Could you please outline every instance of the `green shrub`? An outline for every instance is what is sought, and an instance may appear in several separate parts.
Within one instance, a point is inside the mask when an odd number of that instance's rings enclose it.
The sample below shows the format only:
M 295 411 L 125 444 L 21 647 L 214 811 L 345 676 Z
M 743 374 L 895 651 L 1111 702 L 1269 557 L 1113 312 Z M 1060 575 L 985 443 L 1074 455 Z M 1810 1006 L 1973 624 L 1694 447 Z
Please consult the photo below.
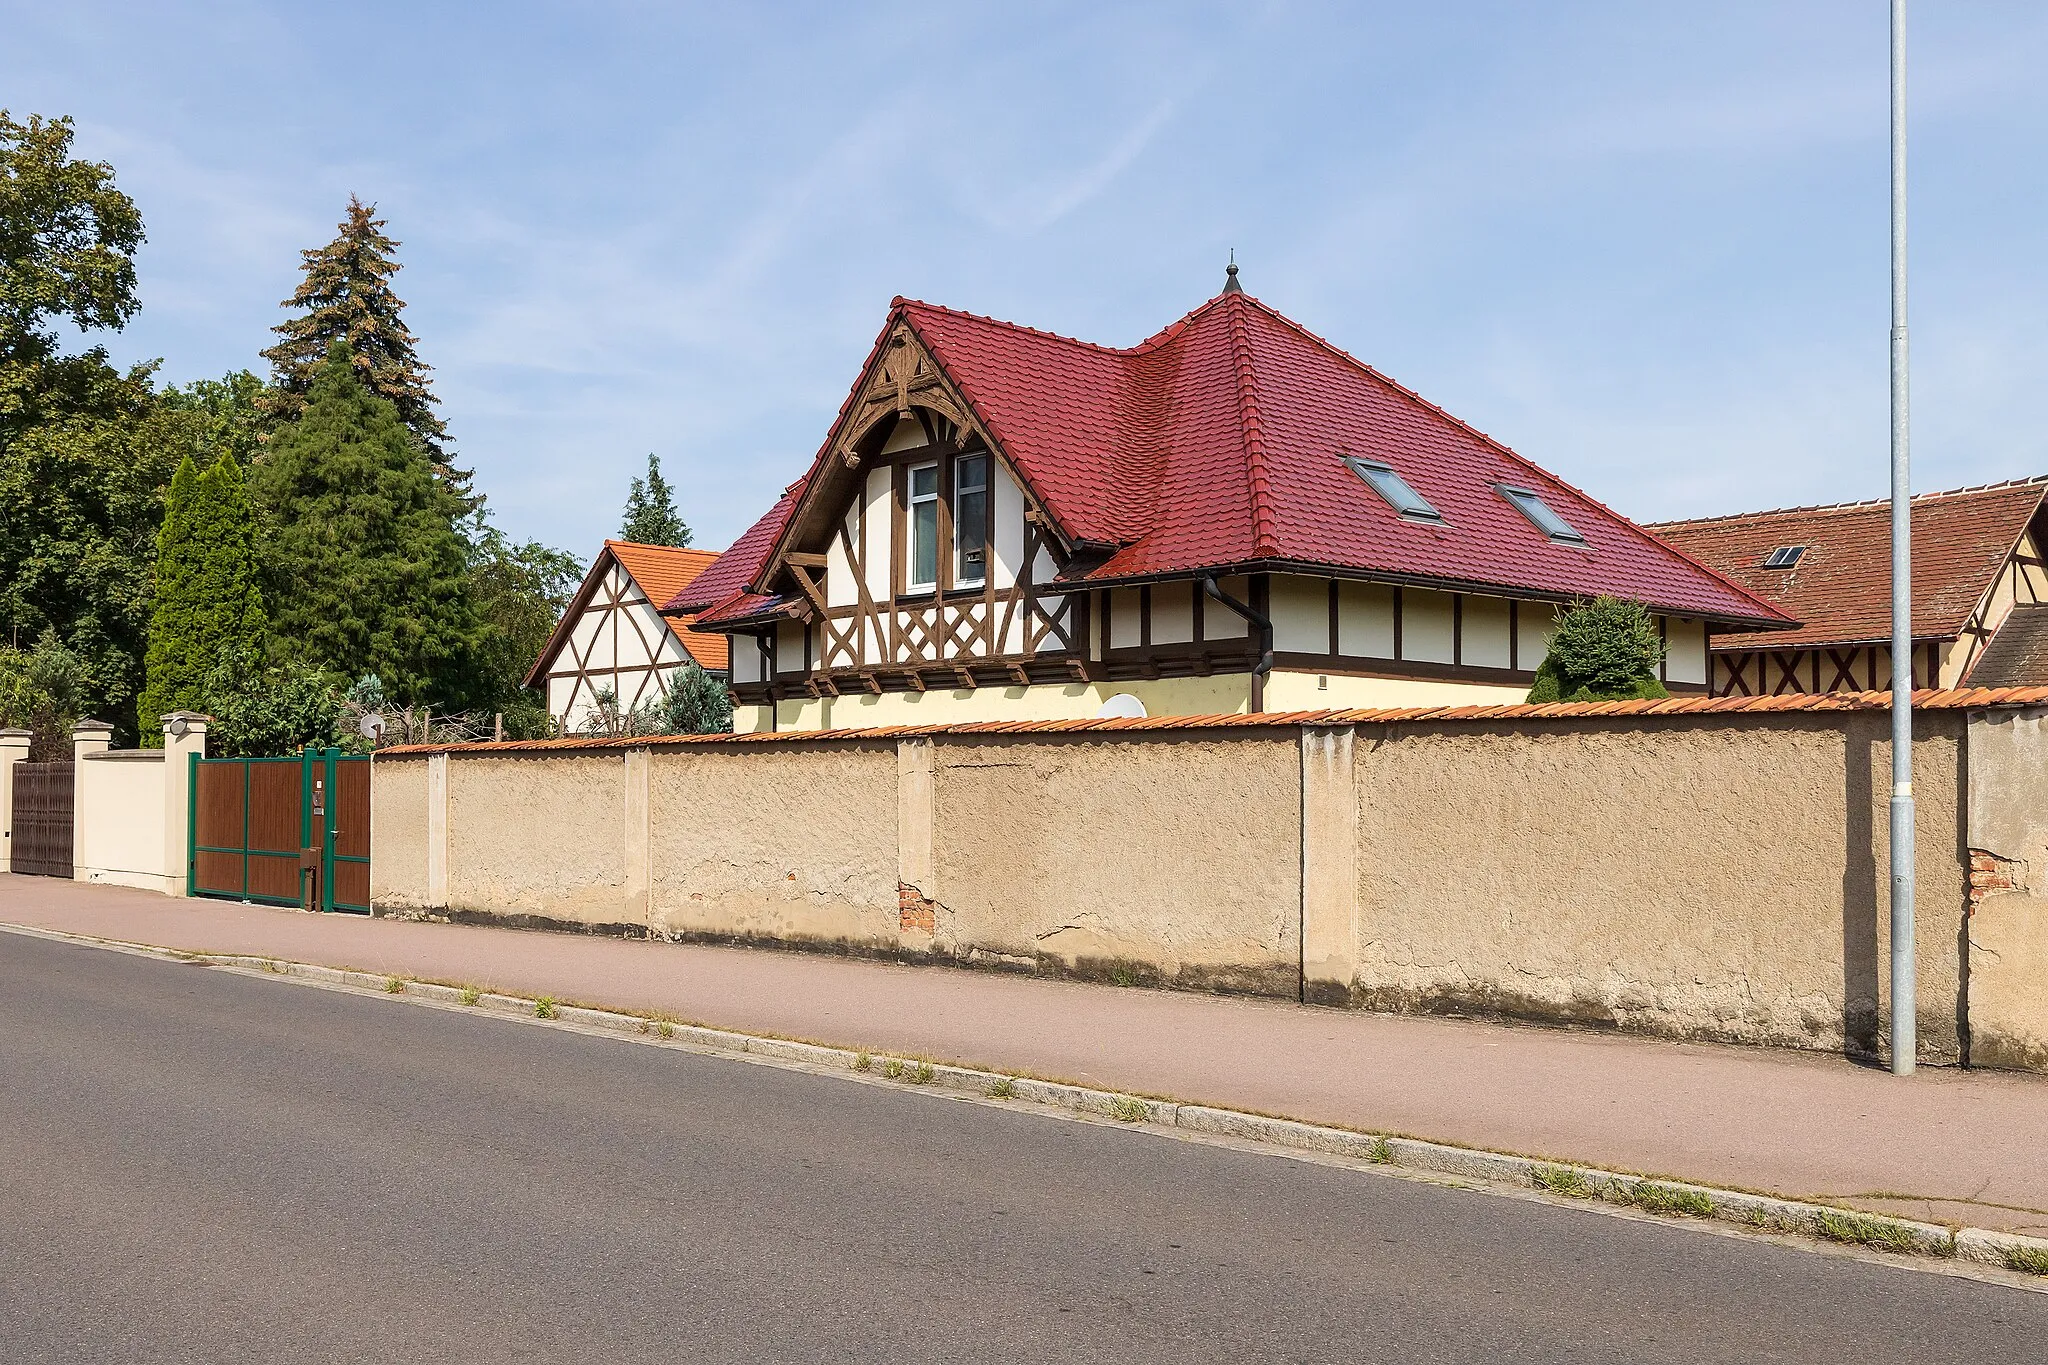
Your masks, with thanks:
M 1645 605 L 1605 596 L 1572 604 L 1559 615 L 1547 655 L 1537 669 L 1535 682 L 1526 700 L 1533 702 L 1574 702 L 1666 698 L 1669 694 L 1657 678 L 1664 651 L 1655 620 Z

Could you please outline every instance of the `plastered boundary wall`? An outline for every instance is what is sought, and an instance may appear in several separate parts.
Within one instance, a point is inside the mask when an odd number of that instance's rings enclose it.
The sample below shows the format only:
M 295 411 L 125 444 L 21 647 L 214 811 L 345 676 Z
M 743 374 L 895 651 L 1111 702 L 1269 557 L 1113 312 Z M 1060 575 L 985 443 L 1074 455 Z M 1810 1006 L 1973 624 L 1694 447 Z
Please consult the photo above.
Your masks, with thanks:
M 687 939 L 750 941 L 1015 968 L 1131 983 L 1233 990 L 1339 1005 L 1579 1023 L 1653 1034 L 1878 1054 L 1886 1022 L 1888 721 L 1881 708 L 1829 708 L 1580 716 L 1565 720 L 1254 718 L 1141 728 L 996 729 L 643 743 L 489 746 L 379 755 L 373 770 L 374 899 L 380 912 Z M 2048 1068 L 2048 710 L 2011 707 L 1923 709 L 1916 743 L 1919 1005 L 1924 1060 Z

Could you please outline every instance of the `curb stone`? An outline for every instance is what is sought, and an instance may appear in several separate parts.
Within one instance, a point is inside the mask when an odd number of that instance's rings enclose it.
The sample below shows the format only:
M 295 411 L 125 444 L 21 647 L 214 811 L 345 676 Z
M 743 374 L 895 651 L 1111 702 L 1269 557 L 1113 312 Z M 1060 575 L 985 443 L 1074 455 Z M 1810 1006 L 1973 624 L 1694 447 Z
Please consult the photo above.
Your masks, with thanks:
M 1332 1127 L 1201 1105 L 1185 1104 L 1002 1073 L 669 1021 L 621 1012 L 555 1004 L 549 1017 L 538 1016 L 539 999 L 464 989 L 392 976 L 246 955 L 194 953 L 1 923 L 1 931 L 155 958 L 403 998 L 712 1052 L 742 1054 L 829 1072 L 860 1072 L 872 1080 L 1023 1101 L 1111 1119 L 1332 1156 L 1380 1166 L 1540 1191 L 1589 1204 L 1629 1205 L 1672 1218 L 1692 1217 L 1914 1256 L 1959 1260 L 2040 1277 L 2048 1290 L 2048 1239 L 1967 1227 L 1956 1230 L 1904 1218 L 1439 1143 Z

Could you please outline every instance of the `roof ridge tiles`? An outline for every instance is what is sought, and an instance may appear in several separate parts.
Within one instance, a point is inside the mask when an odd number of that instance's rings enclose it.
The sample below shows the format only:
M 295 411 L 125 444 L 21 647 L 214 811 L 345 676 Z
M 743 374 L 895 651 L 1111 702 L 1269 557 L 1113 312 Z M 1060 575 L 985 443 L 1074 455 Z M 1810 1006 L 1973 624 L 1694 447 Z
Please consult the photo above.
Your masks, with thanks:
M 1129 347 L 1119 347 L 1091 341 L 1009 320 L 899 295 L 892 299 L 892 309 L 919 309 L 965 319 L 1026 335 L 1062 343 L 1102 354 L 1125 357 L 1143 354 L 1162 346 L 1179 334 L 1195 316 L 1217 305 L 1229 296 L 1219 294 L 1187 312 L 1165 327 Z M 1248 299 L 1250 295 L 1235 296 Z
M 1798 505 L 1702 517 L 1643 523 L 1645 529 L 1690 528 L 1756 520 L 1769 517 L 1816 513 L 1846 513 L 1888 507 L 1890 497 L 1879 497 L 1826 504 Z M 1934 490 L 1911 494 L 1911 503 L 2041 485 L 2048 492 L 2048 474 L 2044 474 L 1942 490 Z
M 1224 297 L 1237 301 L 1230 307 L 1230 339 L 1236 376 L 1241 435 L 1245 446 L 1253 525 L 1253 555 L 1262 559 L 1279 554 L 1275 530 L 1270 471 L 1268 465 L 1249 330 L 1244 323 L 1243 306 L 1249 296 L 1239 293 Z

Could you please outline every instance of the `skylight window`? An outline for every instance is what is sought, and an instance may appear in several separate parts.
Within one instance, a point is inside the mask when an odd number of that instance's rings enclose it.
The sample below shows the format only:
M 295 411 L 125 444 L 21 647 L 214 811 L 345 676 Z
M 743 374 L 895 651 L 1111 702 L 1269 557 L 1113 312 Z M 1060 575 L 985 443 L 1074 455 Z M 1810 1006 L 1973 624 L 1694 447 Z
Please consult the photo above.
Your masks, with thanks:
M 1443 523 L 1442 515 L 1418 493 L 1390 466 L 1384 463 L 1348 455 L 1343 457 L 1344 463 L 1364 481 L 1405 519 L 1435 524 Z
M 1805 545 L 1789 545 L 1778 547 L 1772 550 L 1765 560 L 1762 567 L 1769 569 L 1790 569 L 1797 564 L 1810 547 Z
M 1552 541 L 1580 545 L 1586 544 L 1585 538 L 1568 523 L 1536 493 L 1527 489 L 1505 485 L 1496 485 L 1497 489 L 1527 520 Z

